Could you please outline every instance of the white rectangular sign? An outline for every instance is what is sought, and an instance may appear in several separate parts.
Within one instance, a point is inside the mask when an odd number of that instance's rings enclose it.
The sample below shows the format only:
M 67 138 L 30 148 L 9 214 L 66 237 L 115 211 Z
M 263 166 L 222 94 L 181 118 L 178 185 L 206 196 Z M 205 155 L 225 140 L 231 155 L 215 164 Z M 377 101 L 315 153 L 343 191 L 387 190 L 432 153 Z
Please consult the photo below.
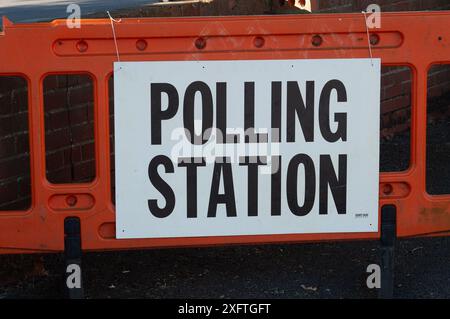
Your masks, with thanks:
M 380 88 L 380 59 L 330 59 L 323 60 L 184 61 L 162 62 L 119 62 L 114 64 L 116 181 L 116 238 L 152 238 L 348 232 L 374 232 L 378 229 L 379 132 Z

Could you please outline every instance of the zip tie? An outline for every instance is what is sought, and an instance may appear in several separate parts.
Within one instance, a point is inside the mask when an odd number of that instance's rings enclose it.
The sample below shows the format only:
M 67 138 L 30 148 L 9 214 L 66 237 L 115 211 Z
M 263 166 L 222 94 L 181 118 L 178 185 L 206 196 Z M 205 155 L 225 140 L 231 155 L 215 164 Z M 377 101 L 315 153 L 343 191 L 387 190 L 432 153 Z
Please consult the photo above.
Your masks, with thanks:
M 366 29 L 367 37 L 369 51 L 371 63 L 372 67 L 373 65 L 373 60 L 372 49 L 370 41 L 370 37 L 369 30 L 367 23 L 367 13 L 366 11 L 362 11 L 362 12 L 364 16 L 364 20 Z
M 115 45 L 117 60 L 119 62 L 120 62 L 120 58 L 117 41 L 115 32 L 114 23 L 114 22 L 119 23 L 121 22 L 121 19 L 117 20 L 115 19 L 111 16 L 109 11 L 106 11 L 110 19 L 113 36 Z

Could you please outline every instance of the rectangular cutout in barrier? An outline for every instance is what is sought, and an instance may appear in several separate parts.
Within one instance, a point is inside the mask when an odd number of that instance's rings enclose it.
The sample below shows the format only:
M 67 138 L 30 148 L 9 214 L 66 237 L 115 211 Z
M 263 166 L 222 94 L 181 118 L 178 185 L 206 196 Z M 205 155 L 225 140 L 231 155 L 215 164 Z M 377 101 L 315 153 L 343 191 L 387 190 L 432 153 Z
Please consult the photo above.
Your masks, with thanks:
M 0 210 L 27 210 L 31 205 L 30 160 L 29 129 L 28 94 L 28 83 L 24 78 L 16 76 L 0 76 Z
M 77 74 L 47 75 L 43 82 L 46 158 L 46 174 L 49 181 L 56 184 L 65 183 L 84 183 L 93 181 L 95 177 L 95 152 L 94 129 L 94 88 L 92 79 L 89 75 Z
M 380 123 L 380 172 L 404 171 L 409 167 L 410 161 L 411 99 L 412 76 L 410 68 L 405 66 L 383 66 L 381 78 L 381 109 L 380 114 L 381 118 Z
M 450 194 L 450 97 L 450 65 L 434 65 L 428 70 L 427 107 L 427 134 L 426 161 L 427 165 L 426 174 L 426 189 L 429 194 L 435 195 Z

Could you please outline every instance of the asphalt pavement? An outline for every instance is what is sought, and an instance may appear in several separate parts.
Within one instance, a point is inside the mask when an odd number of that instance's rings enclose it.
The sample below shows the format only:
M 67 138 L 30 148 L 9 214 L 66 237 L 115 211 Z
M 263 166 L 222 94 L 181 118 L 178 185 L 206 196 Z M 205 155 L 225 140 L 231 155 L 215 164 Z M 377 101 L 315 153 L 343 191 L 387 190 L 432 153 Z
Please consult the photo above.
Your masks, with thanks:
M 237 246 L 181 249 L 148 250 L 115 252 L 87 253 L 83 256 L 83 275 L 86 298 L 297 298 L 377 298 L 377 290 L 367 288 L 367 265 L 379 263 L 379 247 L 376 241 L 321 243 L 279 245 Z M 403 239 L 398 242 L 396 248 L 395 273 L 395 298 L 450 298 L 450 238 Z M 0 298 L 59 298 L 63 297 L 64 267 L 62 254 L 44 255 L 0 256 Z

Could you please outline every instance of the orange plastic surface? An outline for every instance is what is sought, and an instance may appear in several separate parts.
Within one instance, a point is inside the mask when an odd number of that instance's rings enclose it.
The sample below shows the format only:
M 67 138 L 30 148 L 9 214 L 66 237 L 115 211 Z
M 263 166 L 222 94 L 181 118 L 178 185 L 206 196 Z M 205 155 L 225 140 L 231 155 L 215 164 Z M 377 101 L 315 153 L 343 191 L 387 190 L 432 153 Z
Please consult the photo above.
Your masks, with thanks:
M 110 162 L 108 92 L 108 80 L 113 71 L 113 62 L 117 60 L 110 20 L 83 20 L 80 29 L 68 29 L 65 20 L 56 20 L 50 23 L 14 24 L 5 19 L 3 32 L 0 36 L 0 75 L 20 75 L 27 79 L 29 87 L 29 122 L 32 184 L 32 207 L 27 211 L 9 211 L 0 213 L 0 253 L 39 252 L 55 252 L 64 250 L 64 218 L 77 215 L 81 220 L 82 246 L 83 250 L 104 250 L 248 243 L 296 242 L 326 240 L 379 239 L 380 233 L 300 234 L 281 235 L 115 240 L 115 215 L 110 192 Z M 365 20 L 363 14 L 333 14 L 329 15 L 302 15 L 194 18 L 154 18 L 122 19 L 115 27 L 121 61 L 286 59 L 369 58 Z M 411 163 L 407 171 L 392 173 L 381 173 L 380 178 L 380 206 L 391 203 L 397 207 L 397 235 L 401 237 L 450 234 L 450 195 L 431 196 L 426 193 L 425 186 L 426 159 L 427 73 L 432 63 L 450 63 L 450 12 L 417 12 L 413 13 L 383 13 L 381 29 L 372 29 L 369 33 L 378 35 L 379 42 L 372 47 L 373 57 L 382 58 L 382 65 L 405 65 L 412 69 Z M 94 79 L 95 101 L 96 179 L 90 184 L 50 184 L 46 178 L 42 80 L 49 74 L 88 73 Z M 312 40 L 318 34 L 323 41 Z

